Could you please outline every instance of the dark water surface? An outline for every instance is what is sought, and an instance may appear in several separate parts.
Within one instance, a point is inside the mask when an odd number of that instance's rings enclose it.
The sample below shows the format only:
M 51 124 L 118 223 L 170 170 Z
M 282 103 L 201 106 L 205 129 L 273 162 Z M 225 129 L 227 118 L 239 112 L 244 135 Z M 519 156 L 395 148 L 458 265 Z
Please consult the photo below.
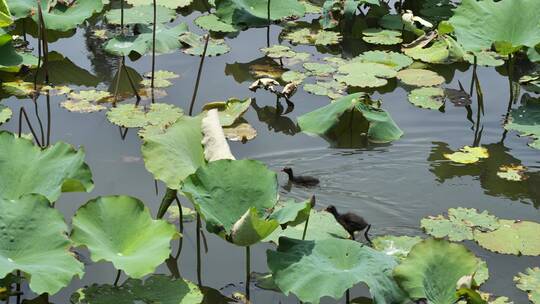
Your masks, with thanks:
M 375 93 L 374 97 L 383 100 L 383 106 L 405 133 L 402 139 L 383 145 L 369 144 L 353 149 L 334 149 L 323 139 L 297 133 L 296 117 L 328 103 L 328 98 L 306 94 L 301 88 L 294 97 L 295 110 L 282 117 L 275 115 L 276 101 L 274 96 L 262 91 L 255 94 L 248 90 L 250 79 L 240 83 L 231 74 L 235 63 L 246 63 L 263 57 L 259 49 L 266 46 L 266 29 L 252 29 L 241 33 L 234 39 L 226 39 L 231 48 L 229 54 L 206 59 L 195 111 L 207 102 L 236 97 L 255 97 L 256 105 L 243 116 L 258 132 L 258 136 L 246 144 L 232 143 L 232 149 L 237 158 L 254 158 L 264 162 L 277 171 L 283 166 L 291 166 L 299 172 L 320 177 L 321 185 L 313 189 L 287 187 L 285 175 L 280 174 L 281 196 L 303 199 L 315 193 L 319 209 L 332 203 L 344 211 L 354 211 L 366 217 L 372 225 L 371 235 L 424 235 L 419 227 L 421 217 L 443 213 L 449 208 L 461 206 L 486 210 L 502 218 L 540 221 L 540 152 L 527 146 L 528 139 L 518 137 L 513 131 L 505 135 L 502 123 L 507 110 L 510 90 L 507 78 L 492 68 L 479 68 L 478 73 L 484 95 L 485 111 L 478 127 L 467 119 L 467 110 L 447 102 L 445 113 L 417 108 L 407 101 L 407 91 L 401 86 L 386 94 Z M 130 130 L 123 141 L 117 127 L 108 122 L 104 112 L 89 114 L 70 113 L 59 106 L 60 96 L 52 100 L 52 143 L 60 140 L 85 147 L 87 161 L 94 175 L 95 189 L 90 194 L 64 193 L 57 205 L 69 221 L 78 207 L 91 198 L 101 195 L 125 194 L 141 198 L 155 213 L 165 189 L 161 184 L 159 196 L 155 194 L 153 176 L 145 170 L 140 151 L 141 144 L 135 130 Z M 243 289 L 244 271 L 244 249 L 229 244 L 208 233 L 210 252 L 203 256 L 203 284 L 219 289 L 231 283 L 236 285 L 225 288 L 225 293 Z M 107 89 L 111 84 L 117 60 L 99 51 L 100 42 L 89 38 L 89 28 L 79 28 L 75 36 L 51 44 L 50 49 L 61 53 L 99 79 L 98 89 Z M 481 289 L 500 295 L 508 296 L 517 303 L 527 303 L 527 295 L 514 287 L 513 276 L 531 266 L 539 266 L 540 258 L 520 257 L 492 253 L 468 241 L 467 246 L 489 263 L 490 279 Z M 173 71 L 181 76 L 172 87 L 166 89 L 168 96 L 158 101 L 174 104 L 188 111 L 200 57 L 192 57 L 179 52 L 157 57 L 157 68 Z M 92 263 L 86 267 L 86 275 L 50 299 L 56 303 L 67 303 L 71 293 L 82 286 L 94 283 L 113 283 L 115 271 L 110 263 Z M 460 166 L 444 160 L 443 153 L 477 142 L 487 147 L 492 157 L 476 165 Z M 196 271 L 194 223 L 187 223 L 180 268 L 183 277 L 196 280 Z M 529 167 L 531 177 L 527 181 L 516 183 L 497 178 L 495 173 L 501 164 L 520 163 Z M 458 81 L 469 87 L 473 69 L 455 70 L 451 67 L 442 67 L 446 70 L 444 87 L 458 89 Z M 252 299 L 254 303 L 298 303 L 294 298 L 254 289 Z M 252 269 L 261 272 L 267 271 L 265 251 L 271 245 L 257 245 L 252 250 Z M 141 74 L 151 71 L 151 58 L 147 56 L 136 62 L 127 63 Z M 16 111 L 22 105 L 32 110 L 31 102 L 11 98 L 1 102 Z M 19 120 L 15 117 L 1 128 L 16 132 Z M 281 28 L 273 25 L 271 33 L 272 43 L 277 43 Z M 352 291 L 353 297 L 369 295 L 366 289 L 360 287 Z M 316 48 L 303 46 L 294 48 L 316 53 Z M 472 118 L 476 124 L 477 108 L 475 98 Z M 190 22 L 198 13 L 179 19 Z M 42 96 L 40 111 L 45 114 L 45 104 Z M 168 273 L 166 266 L 161 266 L 157 272 Z

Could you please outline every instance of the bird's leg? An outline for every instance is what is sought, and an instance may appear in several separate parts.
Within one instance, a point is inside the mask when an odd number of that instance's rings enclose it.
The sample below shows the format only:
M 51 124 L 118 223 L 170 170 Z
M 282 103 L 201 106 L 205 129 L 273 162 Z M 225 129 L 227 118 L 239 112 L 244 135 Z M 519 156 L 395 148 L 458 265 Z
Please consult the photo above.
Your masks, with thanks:
M 368 233 L 371 227 L 371 225 L 368 225 L 364 233 L 365 238 L 368 242 L 370 246 L 372 246 L 372 242 L 369 237 L 369 234 Z
M 354 240 L 355 240 L 355 236 L 353 231 L 351 234 L 350 232 L 351 239 Z

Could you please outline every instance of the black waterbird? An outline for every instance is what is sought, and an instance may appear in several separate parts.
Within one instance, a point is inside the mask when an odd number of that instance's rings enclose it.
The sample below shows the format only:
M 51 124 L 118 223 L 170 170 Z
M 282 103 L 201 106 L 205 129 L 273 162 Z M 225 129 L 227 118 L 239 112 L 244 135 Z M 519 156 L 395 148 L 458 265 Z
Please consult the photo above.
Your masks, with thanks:
M 281 171 L 286 173 L 289 177 L 289 181 L 295 184 L 306 186 L 314 186 L 318 185 L 320 181 L 317 178 L 309 176 L 294 176 L 292 168 L 286 167 L 281 170 Z
M 331 205 L 324 209 L 333 215 L 339 224 L 341 224 L 350 235 L 353 240 L 355 239 L 354 233 L 358 231 L 364 230 L 364 235 L 369 244 L 373 244 L 370 239 L 368 233 L 371 227 L 371 225 L 362 217 L 356 214 L 350 212 L 342 214 L 338 212 L 335 206 Z

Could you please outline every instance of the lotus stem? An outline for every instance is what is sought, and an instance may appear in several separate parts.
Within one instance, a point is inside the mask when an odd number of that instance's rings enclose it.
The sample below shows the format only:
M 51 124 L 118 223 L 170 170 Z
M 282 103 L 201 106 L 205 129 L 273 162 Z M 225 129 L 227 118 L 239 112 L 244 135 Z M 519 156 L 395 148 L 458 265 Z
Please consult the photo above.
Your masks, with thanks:
M 267 20 L 268 24 L 267 29 L 267 47 L 270 47 L 270 37 L 271 19 L 271 14 L 270 10 L 271 6 L 271 0 L 268 0 L 267 7 Z
M 125 64 L 125 58 L 123 55 L 122 60 L 122 68 L 123 68 L 125 72 L 129 82 L 134 94 L 135 95 L 137 100 L 135 106 L 137 107 L 139 104 L 141 100 L 141 98 L 139 94 L 131 76 Z
M 175 198 L 177 205 L 179 209 L 179 231 L 182 235 L 184 230 L 183 220 L 183 216 L 182 205 L 177 195 Z M 175 259 L 178 259 L 181 253 L 183 245 L 183 238 L 182 236 L 179 240 L 179 245 L 177 253 L 175 257 Z
M 201 259 L 201 251 L 200 253 L 201 246 L 201 242 L 200 238 L 201 238 L 200 234 L 201 224 L 201 218 L 199 214 L 197 214 L 196 233 L 197 256 L 197 275 L 198 285 L 202 287 L 201 268 L 202 270 Z
M 22 27 L 23 39 L 25 43 L 28 43 L 27 39 L 26 26 L 26 22 L 24 17 L 22 20 Z
M 508 105 L 504 120 L 505 125 L 508 121 L 510 113 L 512 107 L 512 103 L 514 99 L 514 95 L 512 79 L 513 69 L 513 59 L 511 54 L 509 54 L 508 57 L 507 69 L 508 73 L 509 89 L 510 94 L 509 99 Z M 504 131 L 500 142 L 504 144 L 508 131 L 506 128 Z
M 124 25 L 124 5 L 123 0 L 120 0 L 120 10 L 121 16 L 120 14 L 121 18 L 121 29 L 123 35 Z
M 123 271 L 119 270 L 118 269 L 115 280 L 113 284 L 115 286 L 117 286 L 119 282 L 121 276 L 121 272 Z
M 157 179 L 154 179 L 154 187 L 156 196 L 160 195 L 159 194 L 159 191 Z
M 346 294 L 346 303 L 349 304 L 350 302 L 350 291 L 351 290 L 347 289 Z
M 52 122 L 51 115 L 50 96 L 47 91 L 46 99 L 47 113 L 47 136 L 46 147 L 48 147 L 50 145 L 51 129 Z
M 246 297 L 249 302 L 250 299 L 250 281 L 251 277 L 250 275 L 251 271 L 250 262 L 251 258 L 250 257 L 250 246 L 246 246 L 246 257 L 245 255 L 246 263 L 246 278 L 245 289 Z
M 475 83 L 476 78 L 475 77 L 477 66 L 477 59 L 476 55 L 473 55 L 474 59 L 473 69 L 471 83 L 470 88 L 469 95 L 472 96 L 473 90 Z
M 30 122 L 27 114 L 24 108 L 25 107 L 21 107 L 19 113 L 19 121 L 18 132 L 18 136 L 21 137 L 22 127 L 22 119 L 24 115 L 24 117 L 37 145 L 40 146 L 41 146 L 41 144 Z
M 157 7 L 156 0 L 153 0 L 153 22 L 152 43 L 152 58 L 151 83 L 151 87 L 152 103 L 156 102 L 155 101 L 154 89 L 155 73 L 155 65 L 156 43 L 156 38 L 157 16 Z
M 200 62 L 198 71 L 194 90 L 189 110 L 189 115 L 191 116 L 193 112 L 194 104 L 196 100 L 197 95 L 201 76 L 204 63 L 207 51 L 209 41 L 210 37 L 207 33 L 204 38 L 205 39 L 205 43 L 203 53 Z
M 17 270 L 16 275 L 17 276 L 16 291 L 17 296 L 16 297 L 16 303 L 19 304 L 21 303 L 21 286 L 20 282 L 21 274 L 20 270 Z M 8 298 L 9 300 L 9 297 Z
M 119 88 L 122 70 L 123 61 L 120 57 L 118 63 L 118 68 L 117 77 L 115 85 L 114 96 L 112 106 L 115 108 L 118 100 Z
M 302 240 L 306 240 L 305 239 L 307 232 L 308 227 L 309 223 L 310 215 L 309 213 L 308 216 L 305 222 L 305 224 L 302 236 Z

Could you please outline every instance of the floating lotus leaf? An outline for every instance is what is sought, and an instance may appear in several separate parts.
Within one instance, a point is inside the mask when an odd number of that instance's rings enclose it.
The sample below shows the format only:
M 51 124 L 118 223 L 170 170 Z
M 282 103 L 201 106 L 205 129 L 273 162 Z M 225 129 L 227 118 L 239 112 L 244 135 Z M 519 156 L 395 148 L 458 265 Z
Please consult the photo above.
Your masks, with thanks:
M 194 1 L 192 0 L 161 0 L 158 2 L 160 7 L 161 6 L 172 9 L 181 8 L 183 8 L 188 6 Z M 144 6 L 153 5 L 153 0 L 127 0 L 126 2 L 134 6 Z
M 514 281 L 517 283 L 516 287 L 528 293 L 529 299 L 531 302 L 536 304 L 540 303 L 540 268 L 535 267 L 533 268 L 527 268 L 524 273 L 520 273 L 514 277 Z
M 12 114 L 12 110 L 8 107 L 4 106 L 0 104 L 0 124 L 2 124 L 6 122 L 11 118 Z
M 303 67 L 312 75 L 321 77 L 328 76 L 336 72 L 336 69 L 332 66 L 328 64 L 325 64 L 313 62 L 308 62 L 303 64 Z
M 444 78 L 435 72 L 429 70 L 421 69 L 413 69 L 411 68 L 409 69 L 402 70 L 398 72 L 397 77 L 399 79 L 404 83 L 408 85 L 415 86 L 435 86 L 444 83 Z
M 203 106 L 203 111 L 207 111 L 211 109 L 217 109 L 221 126 L 226 127 L 233 125 L 235 121 L 241 117 L 249 108 L 251 104 L 252 100 L 251 98 L 242 99 L 232 98 L 225 101 L 220 101 L 208 103 Z
M 448 46 L 445 41 L 441 40 L 436 40 L 432 45 L 428 47 L 418 46 L 407 48 L 402 48 L 404 54 L 414 59 L 429 63 L 443 63 L 447 61 L 450 55 L 450 50 L 449 52 Z
M 528 178 L 527 177 L 524 173 L 525 173 L 527 169 L 525 166 L 521 165 L 502 165 L 497 173 L 497 177 L 498 176 L 509 181 L 522 181 Z
M 154 76 L 154 87 L 159 88 L 163 88 L 168 87 L 172 85 L 171 79 L 176 79 L 180 77 L 178 74 L 169 71 L 163 70 L 158 70 L 160 71 L 155 71 Z M 141 85 L 145 86 L 146 87 L 151 87 L 152 81 L 151 82 L 152 75 L 151 71 L 149 72 L 144 75 L 146 79 L 145 79 L 141 81 Z
M 346 86 L 337 81 L 333 81 L 323 82 L 319 81 L 314 84 L 304 84 L 304 90 L 309 93 L 322 96 L 327 96 L 332 99 L 338 99 L 342 97 L 345 90 Z
M 204 158 L 202 144 L 201 117 L 196 117 L 182 116 L 164 132 L 149 132 L 145 134 L 142 149 L 142 153 L 146 169 L 153 174 L 155 178 L 162 181 L 171 189 L 179 189 L 184 179 L 196 171 L 200 166 L 204 164 Z
M 70 298 L 72 304 L 106 304 L 110 303 L 121 304 L 146 303 L 175 304 L 200 304 L 203 300 L 203 295 L 200 289 L 193 283 L 181 278 L 177 279 L 159 274 L 154 274 L 144 281 L 138 279 L 128 278 L 121 286 L 103 285 L 99 285 L 95 284 L 76 291 Z
M 489 158 L 489 153 L 487 149 L 483 147 L 475 147 L 465 146 L 456 152 L 443 154 L 444 157 L 454 162 L 462 164 L 470 164 L 478 162 L 480 159 L 484 159 Z
M 205 41 L 204 37 L 198 35 L 190 32 L 188 32 L 180 36 L 180 41 L 189 47 L 182 49 L 186 54 L 198 56 L 202 56 L 204 51 Z M 218 56 L 229 52 L 230 50 L 229 46 L 221 39 L 216 39 L 210 38 L 207 49 L 206 56 Z
M 143 202 L 135 198 L 127 196 L 105 196 L 91 200 L 78 209 L 73 219 L 73 229 L 71 238 L 76 245 L 87 247 L 91 253 L 91 259 L 95 262 L 103 260 L 111 262 L 117 269 L 122 270 L 129 276 L 135 278 L 140 278 L 153 272 L 155 268 L 168 258 L 170 251 L 170 241 L 179 235 L 174 226 L 162 220 L 153 220 L 149 210 L 145 207 Z
M 370 106 L 363 103 L 364 93 L 356 93 L 344 97 L 328 105 L 298 117 L 298 124 L 303 132 L 308 134 L 324 136 L 334 131 L 333 128 L 339 126 L 340 120 L 347 119 L 345 113 L 357 111 L 362 114 L 360 121 L 350 122 L 364 126 L 367 121 L 367 129 L 364 131 L 372 142 L 388 142 L 399 139 L 403 133 L 385 110 Z
M 154 11 L 153 5 L 147 5 L 135 6 L 131 8 L 123 8 L 124 19 L 123 20 L 124 24 L 143 24 L 147 25 L 153 23 L 153 19 Z M 161 5 L 156 5 L 156 13 L 157 23 L 165 23 L 171 21 L 176 17 L 176 13 L 173 9 L 167 8 Z M 121 9 L 112 9 L 105 14 L 106 19 L 109 24 L 114 24 L 118 25 L 121 24 Z
M 249 27 L 266 26 L 268 23 L 268 4 L 266 1 L 254 0 L 215 0 L 215 5 L 216 9 L 215 14 L 223 22 L 243 27 Z M 291 17 L 302 17 L 305 13 L 305 6 L 296 0 L 274 0 L 270 2 L 270 18 L 272 21 L 276 21 Z
M 249 123 L 241 122 L 237 122 L 232 125 L 228 127 L 223 128 L 224 134 L 226 138 L 232 141 L 240 141 L 244 143 L 255 138 L 257 135 L 256 129 L 252 127 Z
M 487 301 L 485 302 L 473 302 L 475 303 L 486 304 L 484 303 L 491 304 L 513 304 L 515 303 L 508 298 L 506 297 L 496 297 L 491 294 L 480 291 L 477 291 L 483 301 Z M 471 301 L 470 297 L 469 299 L 463 300 L 458 301 L 457 304 L 468 304 L 467 300 Z
M 444 90 L 440 88 L 435 88 L 428 87 L 422 88 L 412 90 L 408 97 L 409 101 L 414 105 L 418 107 L 423 108 L 434 110 L 440 109 L 444 104 L 444 99 L 445 95 Z
M 474 231 L 474 240 L 481 246 L 492 251 L 505 254 L 524 255 L 536 256 L 540 254 L 540 235 L 535 232 L 540 230 L 540 224 L 535 222 L 506 220 L 499 220 L 500 226 L 497 230 L 486 232 Z
M 503 65 L 505 61 L 503 59 L 498 53 L 490 51 L 478 51 L 480 52 L 466 53 L 465 52 L 464 59 L 471 64 L 475 64 L 475 56 L 477 65 L 484 66 L 488 66 L 495 67 Z
M 102 101 L 107 98 L 111 97 L 110 93 L 106 91 L 88 90 L 83 90 L 85 91 L 73 92 L 69 93 L 68 97 L 73 100 L 82 101 L 97 102 Z
M 18 52 L 14 47 L 10 41 L 1 46 L 0 47 L 0 71 L 10 72 L 14 73 L 19 72 L 22 67 L 24 66 L 32 68 L 36 67 L 38 63 L 38 59 L 31 54 L 22 52 Z
M 263 48 L 261 48 L 261 51 L 268 57 L 277 59 L 280 58 L 291 58 L 295 56 L 297 54 L 290 47 L 281 45 L 272 45 L 274 46 Z
M 362 39 L 368 43 L 386 45 L 392 45 L 401 43 L 403 41 L 401 37 L 401 32 L 397 31 L 381 29 L 371 28 L 373 29 L 367 29 L 361 32 L 364 36 Z
M 286 82 L 288 83 L 292 82 L 297 83 L 301 83 L 304 79 L 308 77 L 305 73 L 296 71 L 287 71 L 281 75 L 281 79 Z
M 11 25 L 13 22 L 11 14 L 8 6 L 5 0 L 1 0 L 0 3 L 0 27 L 5 27 Z
M 216 32 L 231 33 L 236 32 L 240 30 L 239 28 L 231 24 L 222 21 L 214 14 L 207 15 L 203 15 L 195 19 L 195 23 L 200 27 L 208 31 Z
M 290 41 L 295 44 L 303 44 L 326 45 L 330 45 L 337 44 L 341 41 L 342 37 L 338 32 L 329 31 L 323 30 L 312 31 L 306 28 L 301 28 L 303 29 L 296 30 L 286 34 L 284 38 Z
M 540 99 L 528 98 L 522 105 L 516 109 L 513 109 L 510 113 L 510 118 L 508 122 L 504 127 L 508 130 L 518 131 L 522 136 L 531 136 L 534 140 L 528 144 L 530 146 L 540 150 Z
M 383 64 L 367 62 L 351 62 L 339 67 L 338 72 L 345 75 L 335 75 L 334 78 L 338 81 L 346 84 L 350 86 L 361 87 L 379 87 L 388 84 L 386 79 L 396 77 L 397 74 L 396 70 Z
M 2 149 L 0 156 L 0 192 L 2 197 L 6 199 L 16 199 L 25 194 L 36 193 L 46 196 L 50 202 L 55 202 L 62 192 L 76 192 L 83 191 L 90 192 L 94 186 L 90 169 L 84 161 L 85 154 L 84 149 L 75 150 L 71 145 L 59 142 L 43 150 L 27 139 L 19 138 L 6 131 L 0 131 L 0 145 Z
M 61 106 L 67 110 L 71 112 L 80 113 L 92 113 L 101 111 L 107 109 L 104 105 L 94 104 L 88 101 L 84 100 L 79 101 L 73 100 L 68 100 L 61 102 Z
M 64 221 L 63 216 L 60 212 L 50 207 L 49 202 L 45 197 L 35 194 L 29 194 L 17 199 L 6 199 L 0 198 L 0 208 L 2 212 L 0 219 L 0 225 L 2 232 L 0 239 L 0 279 L 16 270 L 21 270 L 29 281 L 30 289 L 38 294 L 45 293 L 54 294 L 64 287 L 68 285 L 75 275 L 81 277 L 83 273 L 83 266 L 70 251 L 71 243 L 67 237 L 67 226 Z M 2 143 L 2 147 L 8 147 Z M 1 172 L 5 172 L 4 167 Z
M 107 117 L 112 124 L 128 128 L 140 128 L 147 125 L 168 126 L 172 124 L 183 115 L 183 111 L 174 105 L 161 103 L 152 103 L 147 110 L 141 106 L 136 106 L 133 104 L 122 104 L 110 109 L 107 113 Z
M 463 245 L 451 243 L 445 240 L 427 239 L 415 245 L 411 250 L 406 258 L 394 269 L 394 277 L 398 283 L 408 294 L 412 300 L 425 299 L 430 303 L 437 304 L 442 304 L 455 303 L 458 299 L 456 292 L 456 285 L 459 279 L 464 276 L 471 275 L 476 271 L 478 263 L 477 258 Z
M 353 60 L 358 61 L 376 63 L 383 64 L 393 68 L 396 70 L 400 70 L 412 64 L 413 60 L 409 57 L 400 53 L 387 51 L 367 51 L 354 58 Z
M 105 51 L 111 54 L 119 56 L 129 56 L 137 58 L 151 52 L 152 50 L 152 26 L 141 25 L 139 24 L 136 26 L 140 34 L 135 36 L 128 36 L 118 35 L 107 42 L 104 46 Z M 181 23 L 171 28 L 169 28 L 161 24 L 157 24 L 156 29 L 156 53 L 161 54 L 174 52 L 180 48 L 181 44 L 178 37 L 188 30 L 186 23 Z
M 384 236 L 377 237 L 373 239 L 373 248 L 386 254 L 393 257 L 397 258 L 398 260 L 402 260 L 406 258 L 410 251 L 412 247 L 423 240 L 421 237 L 397 236 L 388 235 Z
M 319 240 L 331 238 L 341 238 L 345 239 L 350 237 L 349 233 L 337 222 L 332 214 L 322 211 L 311 210 L 310 213 L 308 225 L 305 238 L 307 240 Z M 302 239 L 305 225 L 298 225 L 294 226 L 290 225 L 283 229 L 277 229 L 263 241 L 268 242 L 272 242 L 277 244 L 280 237 L 285 237 L 295 239 Z
M 42 0 L 43 14 L 43 18 L 45 26 L 48 30 L 62 31 L 64 32 L 76 28 L 80 25 L 87 19 L 91 17 L 94 13 L 98 13 L 102 11 L 104 4 L 102 0 L 76 0 L 70 5 L 66 5 L 61 3 L 57 3 L 54 7 L 47 10 L 46 8 L 49 7 L 48 1 Z M 39 22 L 39 15 L 35 1 L 32 5 L 32 16 L 35 22 Z
M 167 210 L 167 217 L 168 221 L 173 223 L 178 222 L 179 222 L 180 218 L 180 212 L 178 206 L 174 205 L 171 205 Z M 182 218 L 183 222 L 191 222 L 195 221 L 197 213 L 194 210 L 187 207 L 182 206 Z
M 248 245 L 246 241 L 253 241 L 253 235 L 262 236 L 258 233 L 264 229 L 264 234 L 268 233 L 268 226 L 276 228 L 279 222 L 273 220 L 266 220 L 262 217 L 268 209 L 273 208 L 277 201 L 277 177 L 275 173 L 269 170 L 260 162 L 248 160 L 218 160 L 201 167 L 184 181 L 182 191 L 193 203 L 206 222 L 206 226 L 208 230 L 240 245 Z
M 337 299 L 341 298 L 346 290 L 361 282 L 365 283 L 369 287 L 371 295 L 377 303 L 408 303 L 407 297 L 392 278 L 392 271 L 397 264 L 393 258 L 354 241 L 334 238 L 314 241 L 304 241 L 281 237 L 277 251 L 267 250 L 267 262 L 272 274 L 274 281 L 281 291 L 286 295 L 293 293 L 303 302 L 318 304 L 323 296 L 327 296 Z
M 454 32 L 459 43 L 468 51 L 476 51 L 489 50 L 494 45 L 499 53 L 506 55 L 515 51 L 522 46 L 533 48 L 540 42 L 540 25 L 537 21 L 537 12 L 540 11 L 540 2 L 533 0 L 502 1 L 496 2 L 492 0 L 474 1 L 476 0 L 463 0 L 455 11 L 453 16 L 448 20 L 454 28 Z

